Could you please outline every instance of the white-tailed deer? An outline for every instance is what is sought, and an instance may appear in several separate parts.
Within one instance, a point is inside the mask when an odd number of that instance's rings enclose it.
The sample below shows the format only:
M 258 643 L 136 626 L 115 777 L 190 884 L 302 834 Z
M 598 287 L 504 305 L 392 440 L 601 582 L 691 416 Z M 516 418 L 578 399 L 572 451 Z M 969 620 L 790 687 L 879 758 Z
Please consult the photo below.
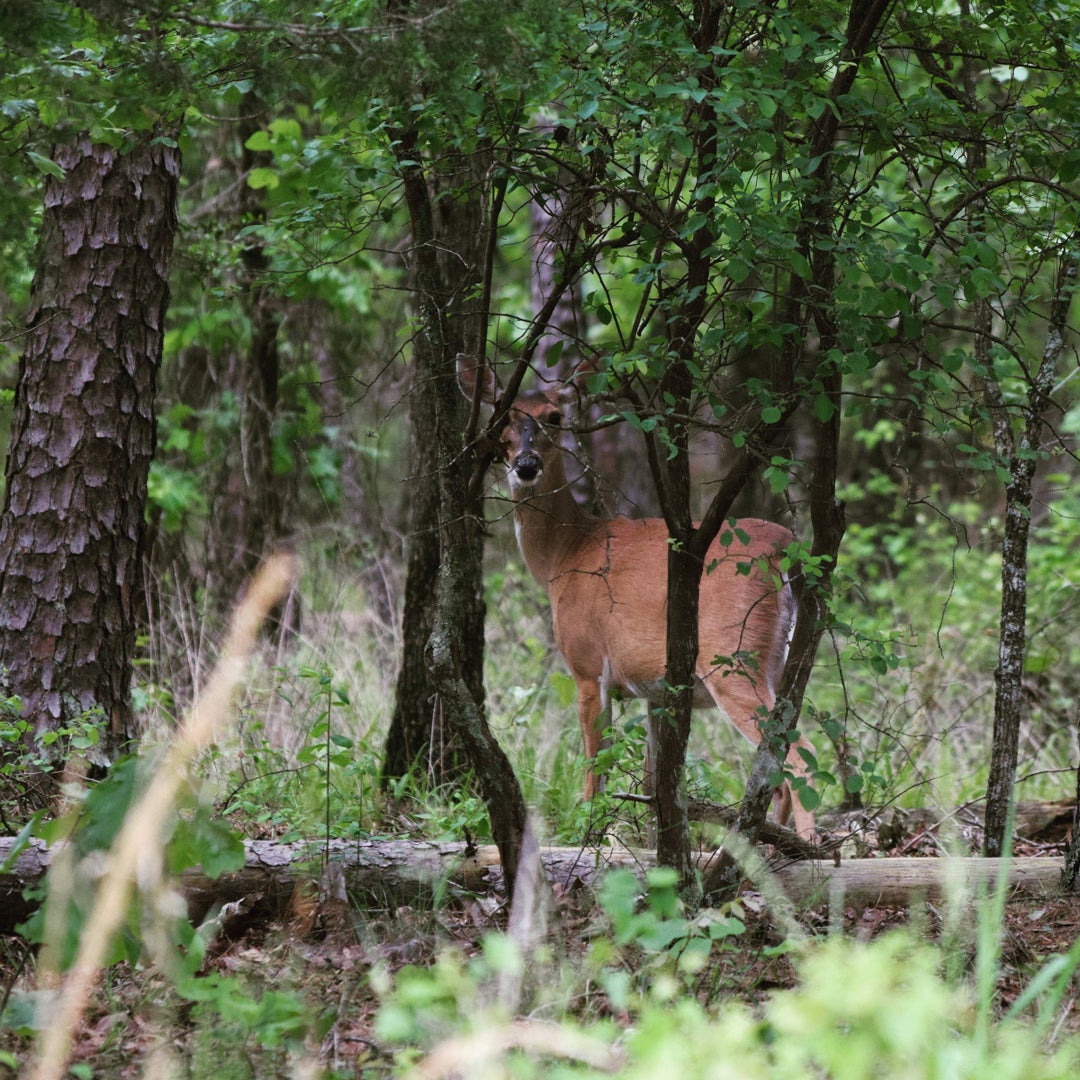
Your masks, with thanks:
M 663 519 L 598 518 L 583 510 L 569 490 L 558 434 L 577 394 L 564 388 L 523 393 L 513 401 L 500 436 L 500 450 L 507 468 L 518 543 L 528 568 L 550 597 L 556 643 L 576 682 L 579 718 L 587 758 L 594 759 L 601 745 L 604 720 L 612 694 L 659 702 L 665 677 L 668 531 Z M 786 656 L 795 613 L 794 597 L 779 568 L 782 550 L 794 540 L 789 529 L 757 519 L 741 519 L 729 530 L 728 546 L 714 541 L 700 587 L 698 680 L 694 705 L 717 705 L 752 744 L 758 744 L 761 711 L 771 709 Z M 778 818 L 784 823 L 794 808 L 796 830 L 806 837 L 814 835 L 814 816 L 802 808 L 786 783 L 774 799 Z M 478 369 L 467 359 L 457 365 L 462 391 L 472 399 Z M 492 404 L 500 392 L 492 370 L 482 368 L 482 398 Z M 796 745 L 790 749 L 786 765 L 798 776 L 807 771 Z M 586 776 L 585 795 L 590 798 L 599 788 L 591 766 Z M 652 773 L 650 733 L 646 764 L 647 787 Z

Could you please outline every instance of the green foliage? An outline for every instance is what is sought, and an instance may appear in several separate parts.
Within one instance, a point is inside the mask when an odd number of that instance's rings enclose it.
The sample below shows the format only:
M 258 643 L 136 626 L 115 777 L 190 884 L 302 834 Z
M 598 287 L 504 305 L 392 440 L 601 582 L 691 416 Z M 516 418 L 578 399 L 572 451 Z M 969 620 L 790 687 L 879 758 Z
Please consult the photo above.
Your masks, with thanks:
M 195 928 L 184 922 L 178 923 L 170 973 L 177 997 L 191 1007 L 198 1035 L 192 1054 L 193 1067 L 200 1071 L 219 1070 L 232 1059 L 244 1060 L 249 1048 L 301 1050 L 309 1038 L 321 1036 L 326 1026 L 299 990 L 260 985 L 254 980 L 218 972 L 202 972 L 211 935 L 211 927 Z
M 687 914 L 680 899 L 678 875 L 669 868 L 657 867 L 646 873 L 646 894 L 642 896 L 640 883 L 632 871 L 614 871 L 605 875 L 598 897 L 598 902 L 610 920 L 613 944 L 627 951 L 625 961 L 606 970 L 601 980 L 615 1008 L 628 1007 L 628 995 L 633 987 L 641 992 L 672 979 L 679 980 L 687 992 L 693 992 L 697 976 L 715 961 L 717 950 L 737 948 L 746 929 L 738 903 L 728 905 L 724 910 L 706 910 L 691 918 Z
M 1080 1062 L 1080 1043 L 1069 1035 L 1048 1052 L 1042 1041 L 1051 1018 L 1058 1014 L 1066 982 L 1077 965 L 1078 954 L 1050 962 L 1032 981 L 1019 1006 L 1003 1019 L 963 981 L 942 977 L 942 953 L 909 930 L 895 931 L 865 943 L 838 936 L 803 943 L 793 954 L 798 982 L 793 989 L 775 991 L 755 1009 L 730 1000 L 708 1005 L 678 990 L 679 981 L 670 976 L 686 963 L 690 940 L 706 945 L 695 964 L 709 955 L 706 935 L 678 917 L 674 882 L 655 877 L 644 906 L 634 876 L 621 874 L 605 881 L 600 899 L 612 922 L 612 940 L 597 939 L 577 976 L 582 979 L 599 978 L 612 1008 L 633 1014 L 632 1029 L 619 1037 L 620 1059 L 617 1076 L 698 1075 L 741 1077 L 800 1077 L 818 1075 L 854 1080 L 917 1076 L 996 1077 L 1068 1077 Z M 522 963 L 512 943 L 487 937 L 482 954 L 467 963 L 458 953 L 445 953 L 430 969 L 404 968 L 393 982 L 381 971 L 372 975 L 383 999 L 375 1031 L 382 1039 L 403 1047 L 396 1060 L 402 1069 L 415 1063 L 418 1052 L 470 1031 L 479 1050 L 485 1030 L 495 1030 L 502 1019 L 487 991 L 507 964 L 519 970 Z M 641 949 L 676 965 L 633 984 L 617 960 L 628 949 Z M 488 1053 L 516 1074 L 535 1075 L 544 1055 L 501 1052 L 493 1046 Z M 721 941 L 743 930 L 738 918 L 716 919 L 712 930 Z M 603 1022 L 592 1025 L 591 1034 L 613 1046 L 617 1035 Z M 1022 1011 L 1038 1001 L 1040 1020 L 1032 1027 L 1019 1021 Z M 600 1075 L 581 1062 L 565 1066 L 574 1075 Z M 553 1049 L 560 1045 L 558 1023 L 547 1042 Z M 578 1029 L 570 1018 L 560 1021 L 567 1031 Z
M 22 716 L 22 703 L 17 697 L 0 699 L 0 818 L 9 832 L 30 817 L 39 806 L 33 791 L 41 779 L 61 771 L 70 757 L 91 761 L 100 742 L 105 722 L 101 708 L 91 709 L 62 726 L 40 731 L 27 719 Z
M 158 764 L 154 756 L 125 756 L 115 763 L 105 778 L 87 787 L 73 809 L 63 816 L 39 823 L 34 831 L 49 842 L 66 841 L 63 869 L 46 878 L 45 903 L 33 915 L 23 930 L 31 941 L 42 943 L 51 927 L 64 926 L 64 942 L 50 942 L 58 950 L 56 963 L 65 970 L 74 959 L 86 917 L 96 901 L 97 888 L 89 881 L 74 889 L 67 859 L 84 860 L 82 867 L 89 867 L 93 854 L 107 852 L 117 838 L 138 795 L 152 779 Z M 188 792 L 167 836 L 162 838 L 165 865 L 170 873 L 177 874 L 198 865 L 211 879 L 244 866 L 245 853 L 242 840 L 195 789 Z M 137 903 L 113 950 L 111 961 L 138 959 L 142 952 L 144 927 Z M 158 916 L 151 910 L 145 915 L 151 922 Z
M 7 167 L 0 216 L 0 315 L 20 327 L 29 294 L 42 185 L 58 173 L 48 145 L 76 131 L 120 147 L 136 132 L 183 119 L 184 191 L 162 380 L 158 451 L 149 479 L 150 515 L 198 582 L 209 528 L 210 477 L 247 458 L 241 388 L 214 381 L 252 345 L 254 294 L 274 299 L 282 371 L 271 431 L 274 478 L 301 488 L 294 519 L 334 514 L 335 533 L 308 545 L 336 556 L 312 615 L 348 627 L 332 653 L 286 662 L 242 708 L 243 735 L 200 763 L 209 787 L 190 794 L 167 841 L 170 872 L 197 862 L 223 873 L 240 857 L 234 824 L 277 837 L 360 836 L 380 827 L 379 741 L 392 690 L 394 627 L 354 629 L 371 604 L 349 600 L 337 544 L 364 531 L 399 558 L 406 449 L 405 227 L 395 140 L 411 128 L 420 163 L 441 188 L 440 213 L 454 211 L 460 165 L 478 150 L 490 155 L 482 186 L 505 195 L 492 244 L 491 337 L 516 356 L 532 319 L 530 205 L 565 203 L 558 259 L 581 258 L 581 340 L 565 346 L 598 359 L 589 390 L 618 397 L 603 406 L 673 460 L 686 417 L 708 422 L 704 477 L 716 480 L 715 445 L 743 449 L 780 430 L 794 409 L 794 437 L 761 450 L 761 514 L 794 511 L 804 544 L 786 554 L 819 580 L 828 566 L 810 556 L 804 432 L 841 418 L 840 480 L 848 521 L 826 640 L 802 721 L 818 745 L 812 787 L 799 781 L 804 805 L 842 793 L 873 801 L 961 800 L 982 794 L 996 643 L 1001 491 L 1024 456 L 1039 455 L 1047 507 L 1034 506 L 1027 670 L 1031 709 L 1025 793 L 1062 794 L 1053 770 L 1072 765 L 1079 640 L 1073 581 L 1080 507 L 1072 449 L 1080 423 L 1069 377 L 1053 389 L 1065 442 L 1003 453 L 1000 434 L 1020 431 L 1061 265 L 1075 249 L 1080 148 L 1079 14 L 1067 5 L 976 4 L 958 16 L 930 3 L 891 10 L 849 89 L 834 95 L 852 5 L 725 4 L 718 42 L 703 50 L 691 4 L 430 4 L 402 17 L 395 5 L 197 2 L 153 4 L 0 2 L 0 144 Z M 1076 958 L 1052 959 L 1003 1024 L 963 984 L 939 977 L 940 956 L 902 936 L 866 947 L 832 940 L 799 954 L 802 985 L 750 1011 L 686 997 L 700 966 L 743 936 L 737 911 L 691 919 L 662 872 L 646 885 L 614 876 L 603 888 L 610 933 L 592 940 L 580 986 L 601 986 L 607 1004 L 634 1011 L 634 1031 L 620 1036 L 628 1075 L 680 1071 L 740 1075 L 1067 1075 L 1072 1043 L 1051 1058 L 1035 1055 L 1036 1034 L 1017 1025 L 1019 1010 L 1061 993 Z M 584 807 L 572 680 L 553 668 L 544 602 L 520 567 L 502 558 L 490 588 L 489 712 L 535 806 L 558 837 L 638 835 L 643 823 L 611 797 Z M 207 939 L 175 928 L 175 992 L 236 1050 L 295 1046 L 325 1022 L 296 992 L 202 972 Z M 385 984 L 382 1037 L 425 1046 L 484 1023 L 480 989 L 522 958 L 492 937 L 475 963 L 454 956 Z M 24 821 L 22 773 L 96 746 L 98 716 L 34 741 L 11 700 L 0 705 L 4 819 Z M 415 831 L 440 838 L 488 835 L 486 808 L 469 790 L 432 791 L 410 778 L 390 793 Z M 101 850 L 114 836 L 145 774 L 132 758 L 86 794 L 72 838 L 79 854 Z M 697 790 L 729 802 L 741 797 L 744 749 L 721 724 L 698 718 L 689 773 Z M 613 790 L 640 779 L 643 725 L 634 707 L 615 715 L 599 765 Z M 689 325 L 691 391 L 685 403 L 666 384 Z M 841 122 L 822 191 L 813 135 L 833 116 Z M 117 954 L 144 961 L 144 913 L 133 912 Z M 13 996 L 4 1022 L 17 1033 L 34 1029 L 37 1001 Z M 772 381 L 778 357 L 799 358 L 790 395 Z M 81 920 L 77 897 L 57 950 L 69 958 Z M 379 485 L 356 475 L 365 447 L 384 472 Z M 0 363 L 10 383 L 19 336 L 4 334 Z M 993 318 L 990 340 L 978 341 L 975 315 L 984 301 Z M 145 699 L 156 708 L 173 691 L 165 678 Z M 826 393 L 826 372 L 843 373 L 843 396 Z M 206 1045 L 200 1071 L 220 1068 Z
M 1078 1048 L 1072 1042 L 1045 1056 L 1029 1029 L 1010 1023 L 995 1024 L 986 1035 L 980 1029 L 970 993 L 941 979 L 938 952 L 900 931 L 861 945 L 837 937 L 809 947 L 798 963 L 799 987 L 773 994 L 758 1017 L 742 1006 L 725 1006 L 714 1016 L 688 998 L 669 1009 L 649 1009 L 633 1038 L 626 1076 L 645 1076 L 662 1065 L 690 1076 L 708 1067 L 711 1075 L 749 1077 L 796 1077 L 818 1074 L 850 1080 L 915 1076 L 1065 1077 L 1076 1067 Z

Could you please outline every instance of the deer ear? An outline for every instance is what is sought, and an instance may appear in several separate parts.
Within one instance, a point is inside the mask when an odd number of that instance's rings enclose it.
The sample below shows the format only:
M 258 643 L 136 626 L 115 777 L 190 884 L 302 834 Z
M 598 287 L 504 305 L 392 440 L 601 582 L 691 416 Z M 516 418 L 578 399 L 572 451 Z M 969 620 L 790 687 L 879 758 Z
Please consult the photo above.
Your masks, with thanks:
M 490 367 L 465 354 L 459 354 L 457 358 L 457 375 L 459 387 L 467 400 L 472 401 L 479 380 L 481 400 L 490 404 L 494 403 L 501 389 L 493 371 Z
M 580 396 L 585 396 L 588 392 L 588 382 L 591 376 L 598 373 L 601 369 L 595 357 L 590 357 L 581 361 L 574 370 L 567 383 L 575 389 Z
M 575 386 L 569 385 L 563 385 L 555 389 L 548 391 L 547 396 L 553 405 L 560 409 L 566 419 L 570 419 L 577 413 L 581 395 Z

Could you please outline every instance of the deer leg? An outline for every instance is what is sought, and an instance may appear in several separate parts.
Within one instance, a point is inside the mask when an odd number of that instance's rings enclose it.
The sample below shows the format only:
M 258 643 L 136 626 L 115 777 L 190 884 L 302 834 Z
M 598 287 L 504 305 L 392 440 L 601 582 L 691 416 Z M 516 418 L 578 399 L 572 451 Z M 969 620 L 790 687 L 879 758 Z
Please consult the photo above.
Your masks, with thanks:
M 642 793 L 655 800 L 656 788 L 656 766 L 657 758 L 656 725 L 657 721 L 650 703 L 646 700 L 646 732 L 642 787 Z M 657 842 L 657 822 L 654 803 L 649 809 L 645 837 L 645 842 L 648 847 L 655 849 Z
M 579 721 L 582 733 L 586 763 L 586 769 L 584 793 L 586 799 L 590 799 L 603 789 L 602 778 L 598 776 L 595 770 L 595 760 L 603 744 L 603 716 L 606 710 L 599 683 L 580 679 L 577 683 Z
M 759 723 L 762 707 L 771 710 L 774 702 L 771 695 L 759 690 L 751 680 L 740 675 L 730 675 L 724 681 L 717 673 L 713 672 L 704 680 L 717 706 L 725 712 L 740 732 L 756 747 L 762 738 Z M 816 830 L 814 814 L 803 807 L 792 791 L 790 783 L 785 780 L 773 793 L 774 813 L 779 824 L 786 824 L 793 814 L 795 831 L 804 839 L 813 839 Z M 801 736 L 789 749 L 785 761 L 786 768 L 797 777 L 807 776 L 808 766 L 797 750 L 800 746 L 813 754 L 813 746 Z

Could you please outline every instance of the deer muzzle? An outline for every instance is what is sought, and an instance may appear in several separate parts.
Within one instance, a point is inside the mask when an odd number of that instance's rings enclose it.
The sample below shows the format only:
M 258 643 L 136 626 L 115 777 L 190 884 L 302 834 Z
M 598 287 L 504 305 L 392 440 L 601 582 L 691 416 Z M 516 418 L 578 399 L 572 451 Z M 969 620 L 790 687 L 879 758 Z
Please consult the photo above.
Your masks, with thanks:
M 541 457 L 533 451 L 524 451 L 516 456 L 511 463 L 511 471 L 515 476 L 518 482 L 525 484 L 533 484 L 538 480 L 543 471 L 543 463 Z

